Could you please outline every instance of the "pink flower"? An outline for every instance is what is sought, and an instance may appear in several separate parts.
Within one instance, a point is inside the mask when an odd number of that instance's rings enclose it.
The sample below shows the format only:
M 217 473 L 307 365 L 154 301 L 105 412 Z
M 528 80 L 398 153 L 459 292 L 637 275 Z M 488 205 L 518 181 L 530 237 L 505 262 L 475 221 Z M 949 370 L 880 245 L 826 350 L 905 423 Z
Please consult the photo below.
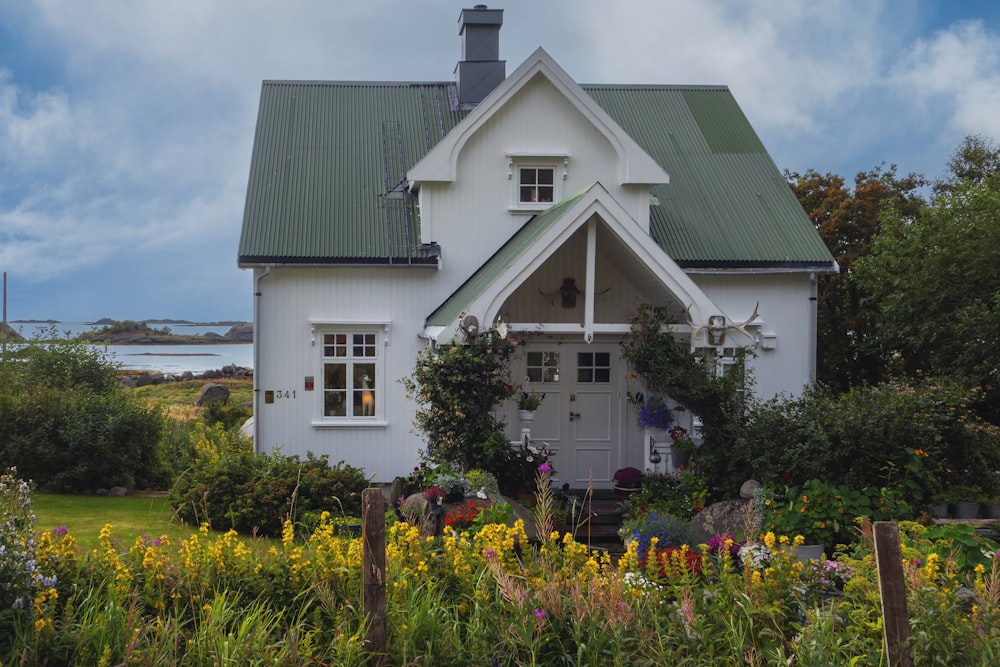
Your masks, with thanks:
M 552 470 L 552 469 L 547 463 L 543 463 L 537 468 L 541 471 L 547 472 Z

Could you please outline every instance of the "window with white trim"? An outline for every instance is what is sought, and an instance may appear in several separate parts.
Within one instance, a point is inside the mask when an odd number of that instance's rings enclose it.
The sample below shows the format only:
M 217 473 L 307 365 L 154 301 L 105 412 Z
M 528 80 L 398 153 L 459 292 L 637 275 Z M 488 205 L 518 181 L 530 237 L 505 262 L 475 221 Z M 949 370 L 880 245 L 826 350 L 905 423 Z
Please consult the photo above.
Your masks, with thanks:
M 554 168 L 550 167 L 530 166 L 519 167 L 519 178 L 518 201 L 519 205 L 544 204 L 553 204 L 555 192 L 554 177 Z
M 511 182 L 511 211 L 537 212 L 546 209 L 563 198 L 563 182 L 567 179 L 569 157 L 565 155 L 546 154 L 542 155 L 516 154 L 508 153 L 508 178 Z
M 340 421 L 371 421 L 381 418 L 383 411 L 383 400 L 381 382 L 380 336 L 378 331 L 344 327 L 322 330 L 322 415 L 324 419 Z

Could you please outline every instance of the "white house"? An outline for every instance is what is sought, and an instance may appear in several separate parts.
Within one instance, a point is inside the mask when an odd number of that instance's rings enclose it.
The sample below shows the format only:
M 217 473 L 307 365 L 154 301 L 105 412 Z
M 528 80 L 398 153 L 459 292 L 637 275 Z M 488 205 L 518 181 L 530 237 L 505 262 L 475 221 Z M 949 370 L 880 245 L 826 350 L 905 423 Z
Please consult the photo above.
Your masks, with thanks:
M 620 344 L 637 303 L 671 307 L 694 353 L 709 348 L 722 368 L 738 346 L 753 346 L 754 391 L 764 397 L 800 393 L 812 380 L 815 362 L 816 275 L 838 267 L 726 86 L 580 85 L 540 48 L 508 76 L 498 54 L 502 11 L 479 6 L 460 12 L 461 57 L 453 82 L 368 82 L 264 81 L 262 89 L 238 262 L 253 272 L 255 340 L 255 442 L 258 450 L 323 454 L 364 468 L 382 482 L 412 470 L 425 443 L 411 425 L 416 406 L 397 381 L 412 373 L 416 356 L 423 347 L 462 339 L 462 325 L 491 326 L 500 319 L 525 342 L 511 378 L 546 394 L 530 435 L 551 445 L 562 482 L 608 488 L 614 470 L 627 465 L 646 469 L 648 452 L 626 392 L 642 391 L 622 359 Z M 522 428 L 513 409 L 505 415 L 512 440 Z

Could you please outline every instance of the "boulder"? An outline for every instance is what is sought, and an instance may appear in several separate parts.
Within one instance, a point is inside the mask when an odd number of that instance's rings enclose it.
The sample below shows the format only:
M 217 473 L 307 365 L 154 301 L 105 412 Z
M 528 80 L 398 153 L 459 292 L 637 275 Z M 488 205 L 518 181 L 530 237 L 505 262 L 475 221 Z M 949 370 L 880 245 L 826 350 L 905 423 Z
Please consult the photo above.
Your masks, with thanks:
M 741 485 L 740 492 L 740 498 L 745 499 L 752 499 L 756 491 L 762 488 L 762 485 L 759 481 L 751 479 L 746 481 Z
M 242 425 L 239 430 L 240 435 L 241 435 L 252 440 L 254 436 L 255 429 L 254 428 L 254 418 L 252 414 Z
M 114 497 L 122 497 L 127 496 L 129 492 L 127 488 L 120 486 L 110 488 L 107 495 Z
M 194 404 L 197 406 L 202 406 L 212 402 L 221 402 L 227 405 L 230 395 L 230 390 L 225 385 L 214 383 L 208 383 L 203 386 Z
M 750 510 L 750 504 L 748 500 L 727 500 L 712 504 L 697 514 L 691 521 L 692 536 L 696 544 L 705 543 L 714 535 L 727 534 L 737 537 L 745 533 L 750 525 L 751 517 L 747 515 Z

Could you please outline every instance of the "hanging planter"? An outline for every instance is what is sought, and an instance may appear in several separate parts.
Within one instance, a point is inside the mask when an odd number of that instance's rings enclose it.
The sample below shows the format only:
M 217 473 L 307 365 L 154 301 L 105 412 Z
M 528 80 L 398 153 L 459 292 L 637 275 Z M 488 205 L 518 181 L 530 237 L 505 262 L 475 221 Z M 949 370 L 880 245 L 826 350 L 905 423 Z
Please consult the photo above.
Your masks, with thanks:
M 518 416 L 521 421 L 526 423 L 534 421 L 535 416 L 535 410 L 530 410 L 522 409 L 518 411 Z

